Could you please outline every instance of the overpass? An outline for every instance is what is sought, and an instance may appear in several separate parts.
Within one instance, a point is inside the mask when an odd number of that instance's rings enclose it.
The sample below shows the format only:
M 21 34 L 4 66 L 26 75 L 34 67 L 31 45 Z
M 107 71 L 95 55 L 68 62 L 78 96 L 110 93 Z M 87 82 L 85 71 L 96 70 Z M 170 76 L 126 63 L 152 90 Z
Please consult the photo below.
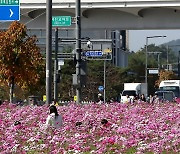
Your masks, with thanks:
M 125 30 L 136 29 L 180 29 L 180 1 L 176 0 L 92 0 L 81 0 L 82 24 L 82 29 L 127 29 Z M 28 28 L 45 28 L 46 0 L 22 0 L 21 3 L 21 21 L 25 23 Z M 60 17 L 65 15 L 75 17 L 75 0 L 53 0 L 53 16 L 59 15 Z M 6 27 L 6 23 L 1 26 Z M 75 26 L 73 24 L 70 28 Z
M 176 0 L 92 0 L 81 0 L 82 24 L 82 29 L 124 29 L 128 30 L 133 29 L 131 30 L 140 29 L 180 29 L 180 1 Z M 21 22 L 26 23 L 27 27 L 31 29 L 36 28 L 45 29 L 46 0 L 23 0 L 20 7 L 21 9 Z M 53 10 L 53 16 L 63 16 L 65 15 L 75 17 L 75 0 L 53 0 L 53 6 L 52 4 Z M 1 24 L 1 28 L 6 27 L 10 23 Z M 74 27 L 73 24 L 69 29 Z

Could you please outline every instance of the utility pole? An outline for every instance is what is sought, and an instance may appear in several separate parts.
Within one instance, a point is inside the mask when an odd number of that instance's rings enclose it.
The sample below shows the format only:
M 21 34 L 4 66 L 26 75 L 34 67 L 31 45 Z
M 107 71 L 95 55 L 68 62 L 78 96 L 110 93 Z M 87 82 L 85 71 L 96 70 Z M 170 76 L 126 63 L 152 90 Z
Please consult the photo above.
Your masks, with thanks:
M 180 77 L 180 50 L 178 53 L 178 77 Z
M 104 104 L 106 101 L 106 60 L 104 60 Z
M 77 85 L 76 89 L 77 101 L 78 104 L 81 103 L 82 92 L 81 77 L 81 0 L 76 0 L 76 58 L 77 62 L 76 67 Z
M 103 90 L 104 94 L 104 104 L 106 101 L 106 60 L 104 60 L 104 92 Z M 105 30 L 105 39 L 107 39 L 107 30 Z M 101 49 L 102 51 L 102 46 Z
M 167 36 L 149 36 L 147 37 L 146 38 L 146 46 L 145 50 L 146 48 L 145 53 L 145 82 L 147 85 L 147 97 L 148 95 L 148 72 L 147 68 L 148 64 L 147 65 L 148 61 L 148 54 L 147 56 L 148 52 L 148 39 L 159 38 L 163 38 Z
M 167 67 L 166 68 L 168 72 L 169 70 L 169 66 L 168 68 L 169 60 L 169 46 L 167 44 Z
M 50 104 L 52 100 L 52 96 L 51 92 L 52 92 L 51 88 L 52 84 L 52 72 L 51 68 L 52 64 L 52 0 L 46 0 L 46 104 Z
M 54 64 L 54 102 L 56 103 L 58 100 L 58 96 L 57 85 L 57 81 L 58 67 L 58 61 L 57 57 L 58 49 L 58 28 L 56 28 L 55 31 L 55 55 L 54 59 L 55 57 Z
M 146 92 L 147 90 L 146 98 L 148 95 L 148 82 L 147 79 L 148 81 L 147 77 L 148 73 L 147 72 L 147 65 L 148 57 L 147 59 L 148 46 L 148 37 L 146 37 L 146 44 L 145 57 L 145 82 L 147 87 Z
M 157 52 L 158 60 L 158 72 L 160 72 L 160 53 L 162 52 L 158 53 Z

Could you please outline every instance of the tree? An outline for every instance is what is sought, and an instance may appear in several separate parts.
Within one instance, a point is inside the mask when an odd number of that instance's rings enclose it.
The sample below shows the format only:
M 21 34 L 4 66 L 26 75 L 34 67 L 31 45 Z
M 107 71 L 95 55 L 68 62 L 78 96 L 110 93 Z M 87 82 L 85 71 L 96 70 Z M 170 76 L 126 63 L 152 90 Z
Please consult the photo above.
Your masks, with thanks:
M 161 72 L 160 70 L 159 78 L 156 82 L 155 84 L 158 88 L 160 83 L 160 82 L 164 80 L 167 80 L 176 79 L 177 77 L 173 71 L 168 71 L 162 70 Z
M 129 65 L 128 67 L 131 72 L 134 72 L 134 82 L 144 82 L 145 80 L 145 58 L 146 46 L 139 51 L 130 55 L 129 61 Z M 155 46 L 154 44 L 150 44 L 149 46 L 148 44 L 148 57 L 147 68 L 158 68 L 158 55 L 153 53 L 154 52 L 160 52 L 160 59 L 159 64 L 166 64 L 167 52 L 167 50 L 165 46 Z M 151 95 L 152 94 L 155 92 L 156 88 L 155 84 L 159 77 L 157 74 L 149 74 L 148 72 L 148 91 Z M 171 57 L 173 57 L 173 55 L 171 52 Z
M 10 27 L 5 31 L 1 31 L 0 34 L 0 83 L 5 85 L 9 85 L 10 87 L 10 102 L 14 101 L 13 100 L 14 86 L 15 84 L 19 86 L 24 89 L 37 84 L 40 78 L 40 75 L 39 70 L 43 69 L 44 65 L 41 53 L 40 54 L 40 49 L 36 44 L 37 40 L 36 36 L 29 37 L 27 34 L 27 29 L 25 25 L 16 21 L 11 23 Z
M 144 52 L 140 51 L 135 53 L 130 54 L 128 66 L 129 69 L 126 71 L 131 72 L 135 73 L 134 74 L 134 80 L 137 80 L 133 82 L 138 82 L 142 81 L 145 77 L 145 56 Z

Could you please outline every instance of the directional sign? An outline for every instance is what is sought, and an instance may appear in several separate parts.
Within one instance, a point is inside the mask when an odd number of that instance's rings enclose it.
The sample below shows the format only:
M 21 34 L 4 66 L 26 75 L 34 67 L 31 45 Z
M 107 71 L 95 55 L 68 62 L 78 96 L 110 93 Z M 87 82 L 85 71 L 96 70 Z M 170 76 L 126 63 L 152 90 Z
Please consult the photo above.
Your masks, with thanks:
M 19 0 L 0 0 L 0 21 L 9 21 L 20 20 L 20 5 Z
M 103 91 L 104 89 L 104 87 L 103 86 L 99 86 L 98 89 L 99 91 Z
M 159 70 L 157 69 L 152 70 L 154 69 L 150 70 L 149 69 L 149 74 L 159 74 Z
M 83 57 L 85 56 L 82 57 L 85 58 L 87 60 L 112 60 L 112 55 L 110 54 L 104 54 L 101 56 L 87 56 Z
M 90 57 L 88 56 L 94 57 L 98 57 L 103 55 L 103 52 L 101 51 L 86 51 L 85 56 Z
M 52 26 L 71 26 L 71 16 L 53 16 L 52 19 Z

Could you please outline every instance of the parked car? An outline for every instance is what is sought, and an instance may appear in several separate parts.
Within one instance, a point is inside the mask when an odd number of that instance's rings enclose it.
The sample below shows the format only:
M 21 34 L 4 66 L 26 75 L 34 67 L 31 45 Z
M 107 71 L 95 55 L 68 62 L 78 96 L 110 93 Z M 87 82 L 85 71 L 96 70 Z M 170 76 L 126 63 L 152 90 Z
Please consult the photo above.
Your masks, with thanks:
M 160 101 L 165 102 L 163 101 L 168 101 L 172 102 L 175 101 L 175 95 L 173 91 L 156 91 L 155 94 L 159 99 Z

